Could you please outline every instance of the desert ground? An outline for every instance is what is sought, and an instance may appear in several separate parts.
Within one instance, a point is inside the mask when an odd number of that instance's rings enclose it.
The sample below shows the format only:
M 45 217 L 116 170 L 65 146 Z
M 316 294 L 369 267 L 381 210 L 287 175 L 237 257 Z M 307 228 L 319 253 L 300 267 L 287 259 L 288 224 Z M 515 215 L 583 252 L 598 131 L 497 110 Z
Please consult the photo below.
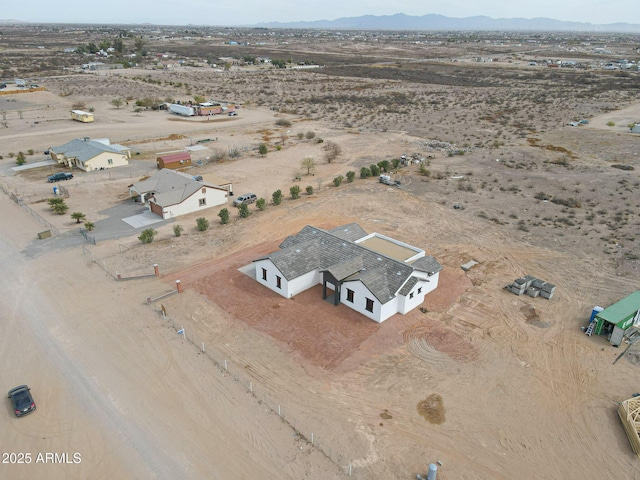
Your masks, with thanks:
M 60 72 L 37 78 L 46 90 L 0 96 L 0 111 L 6 113 L 0 133 L 0 186 L 25 206 L 0 193 L 2 289 L 2 377 L 5 390 L 23 383 L 30 385 L 39 408 L 26 418 L 14 419 L 9 404 L 0 419 L 2 452 L 31 454 L 31 463 L 0 464 L 2 478 L 309 478 L 403 479 L 426 473 L 429 464 L 439 462 L 438 479 L 640 479 L 640 466 L 616 414 L 617 403 L 637 392 L 640 352 L 633 348 L 624 357 L 604 338 L 583 334 L 593 305 L 607 306 L 639 288 L 640 270 L 639 136 L 626 127 L 640 119 L 636 74 L 530 70 L 526 58 L 545 58 L 545 52 L 517 52 L 522 63 L 474 64 L 470 59 L 483 53 L 453 46 L 430 53 L 439 60 L 422 64 L 406 43 L 380 46 L 364 42 L 348 47 L 351 58 L 334 44 L 327 44 L 325 72 L 236 67 L 220 72 L 187 67 L 174 70 L 126 69 L 100 74 Z M 272 251 L 307 224 L 328 229 L 351 222 L 422 248 L 443 265 L 438 289 L 427 296 L 422 308 L 377 324 L 342 305 L 335 307 L 321 300 L 320 286 L 287 300 L 260 286 L 247 275 L 252 260 Z M 138 231 L 113 230 L 113 212 L 132 203 L 127 186 L 157 171 L 155 159 L 159 152 L 180 151 L 193 144 L 207 147 L 192 154 L 197 163 L 187 172 L 229 179 L 236 195 L 251 191 L 268 200 L 277 188 L 285 194 L 284 201 L 242 219 L 230 205 L 231 223 L 220 225 L 217 208 L 208 209 L 209 230 L 197 231 L 195 213 L 157 224 L 154 243 L 141 244 Z M 130 166 L 98 172 L 77 172 L 67 183 L 69 212 L 82 211 L 95 225 L 96 246 L 84 240 L 74 219 L 52 213 L 46 201 L 52 194 L 45 177 L 61 168 L 52 165 L 16 170 L 15 153 L 32 149 L 26 167 L 48 159 L 45 149 L 85 136 L 127 145 L 133 154 Z M 197 92 L 241 104 L 238 117 L 186 118 L 134 106 L 141 97 L 187 99 Z M 521 275 L 534 275 L 558 286 L 552 300 L 513 295 L 502 288 Z M 403 155 L 418 161 L 389 172 L 399 188 L 360 178 L 360 168 Z M 68 111 L 81 105 L 94 110 L 94 124 L 72 122 Z M 39 453 L 68 453 L 69 462 L 36 462 Z M 59 234 L 41 241 L 36 234 L 46 228 L 35 215 L 55 226 Z M 148 274 L 157 263 L 161 276 L 118 281 L 114 277 Z M 317 160 L 312 176 L 300 166 L 306 156 Z M 356 171 L 355 181 L 334 185 L 335 177 Z M 147 303 L 175 288 L 178 279 L 184 292 Z M 340 153 L 329 162 L 327 144 L 339 146 Z M 302 187 L 301 199 L 288 197 L 292 185 Z M 588 117 L 589 123 L 575 128 L 566 123 Z M 406 63 L 385 63 L 404 51 Z M 471 259 L 479 263 L 466 273 L 460 266 Z M 265 157 L 256 153 L 260 143 L 269 146 Z M 183 225 L 182 236 L 174 236 L 175 225 Z M 187 48 L 176 40 L 176 54 Z M 113 98 L 128 102 L 116 108 Z

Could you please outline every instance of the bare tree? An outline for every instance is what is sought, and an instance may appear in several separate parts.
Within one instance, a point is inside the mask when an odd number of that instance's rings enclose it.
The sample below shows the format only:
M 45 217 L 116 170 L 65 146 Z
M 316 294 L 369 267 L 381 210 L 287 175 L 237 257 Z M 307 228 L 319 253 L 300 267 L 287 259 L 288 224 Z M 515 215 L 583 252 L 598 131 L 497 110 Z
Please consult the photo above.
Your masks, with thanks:
M 331 163 L 339 157 L 342 153 L 342 149 L 339 145 L 334 142 L 328 141 L 323 148 L 324 148 L 325 152 L 325 158 L 327 163 Z

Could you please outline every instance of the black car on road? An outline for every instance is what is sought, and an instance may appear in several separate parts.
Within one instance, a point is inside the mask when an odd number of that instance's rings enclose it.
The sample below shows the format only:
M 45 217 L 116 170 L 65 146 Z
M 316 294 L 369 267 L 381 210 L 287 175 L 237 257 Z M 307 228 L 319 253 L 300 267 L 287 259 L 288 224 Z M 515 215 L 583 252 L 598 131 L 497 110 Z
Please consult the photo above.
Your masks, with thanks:
M 30 392 L 30 388 L 26 385 L 22 385 L 11 389 L 8 393 L 8 398 L 11 399 L 14 412 L 17 418 L 28 414 L 32 412 L 37 408 Z
M 66 172 L 60 172 L 52 175 L 47 178 L 47 181 L 50 183 L 57 182 L 63 180 L 68 180 L 73 178 L 73 174 Z

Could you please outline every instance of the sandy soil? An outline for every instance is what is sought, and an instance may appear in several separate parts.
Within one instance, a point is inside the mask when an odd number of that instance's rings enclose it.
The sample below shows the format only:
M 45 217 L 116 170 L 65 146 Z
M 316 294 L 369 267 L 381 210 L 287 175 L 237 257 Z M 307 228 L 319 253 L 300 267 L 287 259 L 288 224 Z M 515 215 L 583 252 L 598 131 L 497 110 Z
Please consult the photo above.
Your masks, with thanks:
M 621 275 L 607 254 L 580 246 L 581 232 L 552 235 L 518 231 L 474 214 L 490 203 L 491 197 L 461 196 L 465 210 L 453 210 L 454 194 L 434 181 L 424 182 L 415 165 L 400 172 L 405 189 L 384 186 L 371 179 L 333 187 L 330 181 L 337 175 L 411 150 L 421 140 L 399 131 L 353 133 L 316 120 L 293 125 L 292 132 L 311 129 L 342 146 L 344 153 L 335 164 L 324 163 L 322 144 L 288 138 L 282 151 L 270 151 L 265 159 L 249 151 L 239 159 L 212 163 L 192 170 L 232 179 L 236 193 L 251 191 L 266 198 L 278 187 L 286 194 L 306 155 L 319 159 L 315 176 L 303 176 L 299 186 L 313 185 L 315 192 L 240 219 L 234 214 L 230 225 L 218 225 L 215 211 L 207 215 L 213 227 L 203 234 L 195 230 L 195 214 L 177 220 L 186 228 L 182 237 L 173 237 L 172 224 L 159 227 L 156 242 L 142 246 L 134 236 L 88 246 L 97 262 L 81 247 L 33 249 L 40 226 L 5 196 L 0 197 L 3 247 L 2 319 L 8 333 L 2 340 L 3 375 L 8 385 L 30 383 L 39 409 L 24 420 L 1 416 L 3 450 L 30 452 L 81 452 L 82 462 L 76 465 L 1 465 L 11 478 L 343 478 L 351 463 L 353 478 L 409 478 L 426 471 L 428 463 L 442 461 L 438 479 L 588 478 L 631 479 L 640 477 L 640 469 L 615 413 L 616 403 L 637 390 L 637 366 L 626 360 L 611 365 L 620 351 L 609 346 L 605 338 L 587 337 L 581 331 L 594 304 L 609 303 L 638 287 L 638 273 L 632 269 Z M 316 288 L 288 301 L 258 286 L 238 270 L 308 224 L 327 228 L 354 221 L 364 227 L 424 248 L 444 265 L 439 289 L 426 297 L 423 309 L 376 325 L 343 307 L 325 304 Z M 70 100 L 38 92 L 24 108 L 25 121 L 43 120 L 28 130 L 9 126 L 0 137 L 12 150 L 43 149 L 79 135 L 110 138 L 141 152 L 130 168 L 96 175 L 79 175 L 70 183 L 69 211 L 90 212 L 90 219 L 117 202 L 126 201 L 128 183 L 154 170 L 153 152 L 182 148 L 196 139 L 217 137 L 214 148 L 256 146 L 275 125 L 273 111 L 247 107 L 232 121 L 181 121 L 160 112 L 134 114 L 108 108 L 108 99 L 96 100 L 101 119 L 91 126 L 66 120 Z M 47 195 L 46 168 L 14 176 L 8 159 L 1 166 L 9 189 L 35 198 Z M 532 274 L 558 285 L 553 300 L 514 296 L 501 288 L 519 275 Z M 180 278 L 185 293 L 161 300 L 170 318 L 189 332 L 197 345 L 183 339 L 143 301 L 172 289 Z M 158 262 L 163 277 L 118 283 L 102 269 L 130 274 L 147 269 Z M 41 202 L 31 206 L 70 236 L 76 228 L 69 217 L 53 217 Z M 441 398 L 436 422 L 430 423 L 422 414 L 425 399 Z M 450 164 L 451 174 L 473 168 L 474 163 Z M 433 166 L 445 169 L 445 154 L 434 152 Z M 480 263 L 465 274 L 459 266 L 472 259 Z M 210 359 L 228 360 L 230 376 Z M 269 409 L 281 405 L 285 421 Z M 479 166 L 489 168 L 488 160 L 478 156 Z M 255 395 L 246 391 L 250 380 Z M 204 342 L 207 356 L 198 352 Z

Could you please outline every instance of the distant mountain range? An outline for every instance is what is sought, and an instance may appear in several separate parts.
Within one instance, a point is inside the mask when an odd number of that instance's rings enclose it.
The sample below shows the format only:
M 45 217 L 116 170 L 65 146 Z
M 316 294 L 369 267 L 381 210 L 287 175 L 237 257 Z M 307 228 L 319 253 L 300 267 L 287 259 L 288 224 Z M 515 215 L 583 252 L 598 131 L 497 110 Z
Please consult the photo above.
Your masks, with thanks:
M 334 20 L 322 20 L 302 22 L 273 22 L 261 23 L 255 26 L 273 28 L 295 28 L 349 30 L 401 30 L 434 31 L 542 31 L 609 32 L 640 33 L 640 24 L 621 23 L 605 24 L 597 24 L 563 21 L 547 18 L 541 18 L 527 19 L 523 18 L 495 19 L 485 16 L 477 16 L 462 18 L 455 18 L 434 14 L 429 14 L 422 16 L 411 16 L 399 13 L 398 14 L 381 16 L 367 15 L 356 17 L 345 17 Z

